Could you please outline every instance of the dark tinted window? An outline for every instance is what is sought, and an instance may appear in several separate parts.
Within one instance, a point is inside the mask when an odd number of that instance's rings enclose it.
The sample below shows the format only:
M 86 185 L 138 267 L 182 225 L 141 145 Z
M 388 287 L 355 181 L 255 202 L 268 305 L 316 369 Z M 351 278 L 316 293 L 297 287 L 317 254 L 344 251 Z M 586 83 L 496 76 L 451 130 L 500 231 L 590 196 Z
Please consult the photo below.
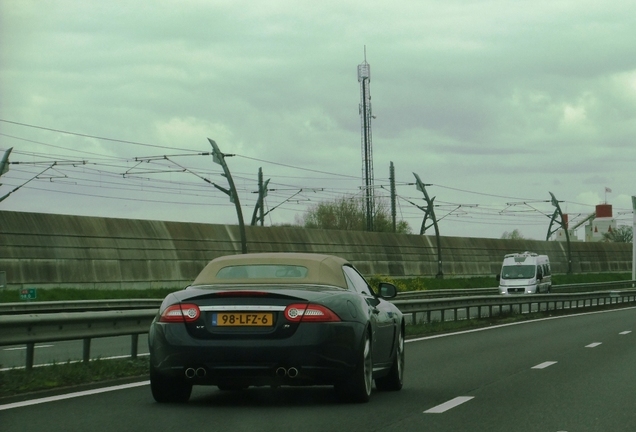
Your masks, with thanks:
M 367 283 L 365 279 L 352 267 L 348 266 L 344 266 L 343 269 L 349 288 L 359 293 L 370 296 L 373 295 L 370 287 Z
M 221 279 L 269 279 L 290 278 L 301 279 L 306 277 L 308 272 L 307 268 L 303 266 L 291 265 L 242 265 L 238 266 L 230 266 L 222 268 L 218 271 L 216 278 Z
M 502 279 L 529 279 L 535 277 L 537 269 L 535 265 L 515 265 L 511 266 L 503 266 L 501 276 Z

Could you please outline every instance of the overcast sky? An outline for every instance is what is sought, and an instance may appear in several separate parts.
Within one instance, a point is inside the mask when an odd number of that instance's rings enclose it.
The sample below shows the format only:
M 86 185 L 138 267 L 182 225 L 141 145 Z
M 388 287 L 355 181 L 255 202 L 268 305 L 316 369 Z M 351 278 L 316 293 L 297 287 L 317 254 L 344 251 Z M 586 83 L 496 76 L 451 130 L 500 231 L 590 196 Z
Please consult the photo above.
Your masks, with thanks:
M 397 212 L 419 234 L 425 202 L 413 184 L 418 173 L 434 203 L 442 236 L 498 237 L 517 228 L 526 238 L 545 239 L 554 207 L 549 203 L 551 191 L 574 222 L 594 211 L 596 205 L 608 201 L 620 225 L 632 225 L 632 195 L 636 195 L 636 3 L 632 1 L 551 0 L 513 1 L 347 1 L 252 0 L 150 1 L 0 0 L 0 155 L 12 147 L 10 170 L 0 179 L 0 197 L 25 184 L 0 203 L 1 210 L 233 224 L 238 220 L 233 203 L 209 182 L 228 187 L 220 166 L 212 162 L 208 138 L 214 139 L 224 153 L 237 155 L 226 159 L 236 183 L 247 224 L 255 206 L 259 167 L 271 190 L 266 199 L 266 226 L 296 222 L 312 204 L 345 196 L 362 196 L 362 160 L 357 67 L 366 57 L 371 69 L 373 164 L 377 196 L 388 203 L 390 162 L 395 165 Z

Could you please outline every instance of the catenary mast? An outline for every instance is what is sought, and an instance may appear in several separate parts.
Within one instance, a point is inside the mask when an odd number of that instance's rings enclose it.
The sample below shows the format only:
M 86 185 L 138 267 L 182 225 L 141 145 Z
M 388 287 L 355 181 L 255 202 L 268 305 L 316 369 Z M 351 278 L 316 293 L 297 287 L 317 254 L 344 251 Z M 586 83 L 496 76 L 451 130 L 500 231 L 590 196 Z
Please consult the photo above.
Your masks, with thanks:
M 366 60 L 366 46 L 364 52 L 364 62 L 358 65 L 358 80 L 360 84 L 360 88 L 361 100 L 359 108 L 361 119 L 362 136 L 361 140 L 362 154 L 362 163 L 363 187 L 365 197 L 366 227 L 367 231 L 373 231 L 374 207 L 374 184 L 371 123 L 372 117 L 370 89 L 370 66 Z

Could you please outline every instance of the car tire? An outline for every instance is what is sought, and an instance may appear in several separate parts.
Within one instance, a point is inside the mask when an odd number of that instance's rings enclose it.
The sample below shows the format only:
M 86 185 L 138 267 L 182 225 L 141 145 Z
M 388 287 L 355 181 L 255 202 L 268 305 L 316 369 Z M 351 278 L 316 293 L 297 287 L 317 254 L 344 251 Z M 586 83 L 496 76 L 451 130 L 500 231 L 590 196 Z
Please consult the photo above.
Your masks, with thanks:
M 335 389 L 340 399 L 344 401 L 358 403 L 365 403 L 369 401 L 373 384 L 373 365 L 371 339 L 369 333 L 366 331 L 359 354 L 359 361 L 352 375 L 346 380 L 336 385 Z
M 150 382 L 152 395 L 156 402 L 163 403 L 183 403 L 189 400 L 192 390 L 192 385 L 179 378 L 163 376 L 152 369 L 150 371 Z
M 386 376 L 375 379 L 376 388 L 381 391 L 399 391 L 403 386 L 403 377 L 405 361 L 405 349 L 404 334 L 402 330 L 399 333 L 395 357 L 394 358 L 393 363 L 389 372 Z

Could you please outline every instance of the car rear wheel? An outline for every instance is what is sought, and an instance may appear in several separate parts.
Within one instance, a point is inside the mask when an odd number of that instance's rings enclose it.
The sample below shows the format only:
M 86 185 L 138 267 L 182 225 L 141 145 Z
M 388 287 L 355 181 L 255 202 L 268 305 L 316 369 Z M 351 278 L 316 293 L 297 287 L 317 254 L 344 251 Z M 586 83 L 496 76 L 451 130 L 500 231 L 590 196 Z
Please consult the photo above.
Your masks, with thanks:
M 371 340 L 367 331 L 365 335 L 359 356 L 359 362 L 353 374 L 345 381 L 340 383 L 335 386 L 336 391 L 341 400 L 359 403 L 365 403 L 369 401 L 371 393 L 373 381 L 373 368 Z
M 397 391 L 401 389 L 403 385 L 403 377 L 405 361 L 405 351 L 404 334 L 401 330 L 399 334 L 395 357 L 391 368 L 387 376 L 375 379 L 376 389 L 383 391 Z
M 151 369 L 150 376 L 151 392 L 156 402 L 163 403 L 180 403 L 187 402 L 190 397 L 192 389 L 192 384 L 190 384 L 181 379 L 174 377 L 167 377 L 162 375 Z

